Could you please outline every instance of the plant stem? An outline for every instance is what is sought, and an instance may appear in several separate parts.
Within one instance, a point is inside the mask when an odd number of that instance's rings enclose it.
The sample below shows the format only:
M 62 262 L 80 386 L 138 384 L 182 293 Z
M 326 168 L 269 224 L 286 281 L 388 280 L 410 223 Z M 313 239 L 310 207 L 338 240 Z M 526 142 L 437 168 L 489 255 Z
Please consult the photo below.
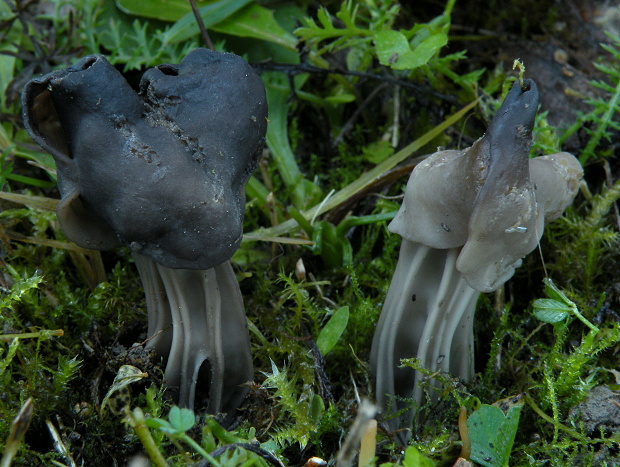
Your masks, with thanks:
M 587 438 L 574 430 L 558 422 L 551 417 L 546 414 L 535 402 L 530 395 L 526 393 L 525 395 L 525 399 L 527 403 L 532 409 L 536 414 L 555 427 L 565 432 L 574 438 L 579 440 L 585 442 Z
M 0 335 L 0 341 L 10 341 L 16 338 L 22 339 L 31 338 L 44 338 L 59 337 L 64 335 L 64 331 L 61 329 L 56 330 L 43 330 L 36 332 L 25 333 L 9 334 L 4 334 Z
M 130 413 L 128 409 L 127 418 L 130 425 L 131 425 L 142 444 L 147 454 L 155 467 L 168 467 L 168 465 L 155 442 L 151 434 L 149 429 L 145 423 L 144 414 L 140 408 L 136 408 Z
M 589 328 L 595 333 L 597 333 L 601 330 L 597 327 L 588 320 L 578 311 L 577 307 L 573 304 L 574 305 L 570 307 L 573 314 L 585 325 Z
M 199 454 L 204 458 L 208 460 L 213 466 L 218 466 L 219 462 L 212 456 L 203 449 L 198 443 L 185 433 L 184 433 L 178 438 L 180 439 L 190 446 Z

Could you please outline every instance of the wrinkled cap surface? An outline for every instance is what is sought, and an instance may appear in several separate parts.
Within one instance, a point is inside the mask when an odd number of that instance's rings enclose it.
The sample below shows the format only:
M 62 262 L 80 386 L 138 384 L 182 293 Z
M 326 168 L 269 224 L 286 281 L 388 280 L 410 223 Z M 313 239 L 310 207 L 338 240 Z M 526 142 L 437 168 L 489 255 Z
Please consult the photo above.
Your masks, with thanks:
M 70 67 L 33 80 L 26 85 L 22 96 L 25 126 L 35 141 L 52 154 L 56 161 L 61 201 L 56 212 L 66 236 L 85 248 L 108 249 L 124 244 L 166 266 L 174 268 L 208 269 L 229 259 L 241 242 L 245 184 L 258 161 L 266 130 L 267 105 L 263 84 L 251 67 L 237 55 L 198 49 L 188 54 L 179 65 L 164 64 L 149 70 L 143 76 L 138 94 L 120 73 L 101 56 L 88 56 Z
M 438 151 L 415 168 L 409 181 L 401 208 L 388 228 L 410 241 L 441 249 L 462 247 L 456 266 L 471 287 L 482 292 L 489 292 L 496 289 L 513 275 L 522 258 L 535 248 L 543 232 L 544 224 L 558 217 L 573 200 L 583 173 L 578 162 L 571 154 L 563 153 L 528 160 L 531 135 L 538 104 L 538 92 L 534 81 L 526 80 L 524 91 L 516 81 L 488 128 L 487 133 L 469 148 L 462 151 Z

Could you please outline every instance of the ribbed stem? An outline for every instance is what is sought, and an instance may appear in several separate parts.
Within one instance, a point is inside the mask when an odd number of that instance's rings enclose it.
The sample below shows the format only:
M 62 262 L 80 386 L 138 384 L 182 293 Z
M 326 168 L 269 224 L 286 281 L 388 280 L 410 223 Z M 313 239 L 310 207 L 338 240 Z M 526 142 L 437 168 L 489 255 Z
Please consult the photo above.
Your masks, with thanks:
M 171 269 L 158 264 L 143 256 L 134 254 L 144 284 L 149 316 L 149 336 L 153 336 L 148 345 L 168 359 L 164 376 L 170 389 L 177 395 L 179 406 L 194 408 L 197 391 L 209 394 L 209 400 L 207 408 L 208 413 L 231 412 L 241 403 L 247 391 L 243 384 L 253 379 L 253 371 L 248 330 L 240 290 L 230 263 L 226 262 L 207 270 Z
M 371 370 L 375 379 L 377 401 L 387 419 L 386 424 L 390 430 L 411 429 L 414 410 L 408 410 L 396 418 L 389 418 L 390 414 L 406 408 L 409 404 L 405 399 L 411 399 L 418 405 L 422 403 L 424 394 L 418 385 L 422 375 L 410 368 L 399 368 L 401 359 L 416 357 L 420 360 L 422 366 L 432 371 L 447 371 L 465 380 L 473 377 L 473 332 L 472 321 L 479 292 L 469 287 L 455 267 L 459 249 L 438 250 L 403 240 L 397 265 L 374 336 L 371 353 Z M 409 434 L 400 437 L 405 440 Z

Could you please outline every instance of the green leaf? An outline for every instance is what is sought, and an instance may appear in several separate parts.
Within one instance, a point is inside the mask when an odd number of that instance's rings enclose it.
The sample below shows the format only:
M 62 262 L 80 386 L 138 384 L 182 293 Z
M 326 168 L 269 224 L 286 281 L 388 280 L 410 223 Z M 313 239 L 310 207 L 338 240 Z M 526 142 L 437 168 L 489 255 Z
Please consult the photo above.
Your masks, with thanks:
M 168 421 L 158 418 L 146 418 L 145 423 L 148 427 L 153 428 L 165 433 L 171 433 L 176 432 L 172 426 Z
M 176 406 L 171 408 L 168 418 L 172 427 L 173 427 L 180 433 L 190 430 L 194 426 L 195 422 L 195 416 L 192 410 L 185 408 L 180 408 Z
M 45 170 L 50 177 L 54 180 L 56 180 L 56 167 L 55 162 L 53 158 L 50 153 L 36 151 L 29 148 L 15 147 L 13 150 L 13 154 L 22 158 L 36 162 L 39 166 Z
M 381 64 L 397 70 L 412 70 L 427 64 L 430 59 L 449 41 L 446 32 L 438 32 L 421 41 L 414 49 L 412 49 L 405 35 L 398 31 L 389 30 L 391 31 L 379 31 L 375 33 L 374 40 L 378 58 Z
M 325 97 L 325 101 L 331 104 L 336 104 L 349 103 L 355 101 L 355 96 L 351 94 L 347 93 L 342 93 L 344 94 L 338 94 L 331 96 Z
M 404 467 L 432 467 L 436 464 L 431 460 L 422 455 L 415 447 L 411 446 L 406 449 L 404 458 L 402 463 Z
M 217 0 L 199 8 L 200 15 L 203 21 L 205 28 L 211 28 L 215 25 L 225 20 L 252 1 L 253 0 Z M 183 16 L 167 31 L 166 36 L 167 40 L 171 43 L 176 43 L 184 41 L 198 34 L 199 30 L 196 20 L 190 8 L 189 12 Z M 186 2 L 189 7 L 189 2 Z
M 375 33 L 374 40 L 378 58 L 381 64 L 387 66 L 391 66 L 404 55 L 411 52 L 411 48 L 405 35 L 398 31 L 389 30 L 387 31 L 379 31 Z
M 546 278 L 543 280 L 546 294 L 553 299 L 548 301 L 542 298 L 542 308 L 541 310 L 542 316 L 541 320 L 551 323 L 558 322 L 564 319 L 558 313 L 566 312 L 571 313 L 594 332 L 599 332 L 599 329 L 582 315 L 579 311 L 577 305 L 572 301 L 558 288 L 555 285 L 551 279 Z M 541 307 L 536 305 L 539 300 L 534 301 L 535 315 L 536 309 Z M 551 318 L 551 322 L 546 320 Z
M 213 26 L 213 29 L 218 32 L 240 37 L 247 37 L 262 40 L 280 45 L 291 50 L 296 50 L 296 40 L 294 36 L 282 28 L 275 19 L 271 10 L 269 10 L 256 4 L 250 4 L 241 9 L 223 21 Z
M 175 406 L 170 409 L 168 420 L 169 421 L 157 418 L 148 418 L 145 422 L 148 427 L 156 429 L 168 435 L 173 436 L 181 435 L 192 428 L 195 423 L 195 416 L 192 410 L 185 408 L 180 409 L 179 407 Z
M 211 433 L 220 443 L 225 444 L 229 444 L 240 443 L 245 441 L 244 439 L 239 437 L 233 432 L 229 432 L 222 427 L 216 420 L 208 416 L 205 420 L 205 425 Z
M 349 307 L 345 306 L 340 308 L 335 312 L 321 331 L 316 341 L 316 343 L 322 355 L 325 355 L 331 351 L 340 338 L 347 326 L 349 317 Z
M 7 87 L 8 87 L 14 76 L 14 69 L 16 61 L 16 57 L 6 54 L 8 55 L 0 55 L 0 106 L 3 110 L 7 108 L 6 103 L 6 97 L 5 92 Z M 3 45 L 1 50 L 5 51 L 16 52 L 14 46 Z M 0 143 L 0 150 L 5 150 L 8 146 Z
M 311 181 L 305 178 L 299 167 L 288 136 L 288 115 L 290 90 L 288 86 L 284 86 L 285 78 L 282 74 L 272 74 L 263 74 L 269 108 L 269 123 L 266 136 L 266 142 L 272 154 L 273 159 L 283 182 L 291 192 L 292 204 L 299 209 L 306 209 L 309 204 L 316 202 L 323 196 L 320 188 Z
M 309 412 L 310 417 L 316 424 L 320 423 L 321 418 L 325 411 L 325 406 L 322 398 L 317 394 L 315 394 L 312 399 L 310 406 L 310 414 Z
M 120 10 L 131 15 L 156 19 L 166 21 L 175 21 L 187 14 L 192 12 L 190 4 L 187 0 L 116 0 L 116 4 Z M 207 3 L 203 0 L 198 0 L 197 5 Z
M 547 323 L 555 324 L 565 320 L 568 316 L 571 308 L 553 299 L 538 299 L 533 302 L 534 315 L 540 320 Z
M 564 304 L 571 307 L 575 307 L 575 304 L 556 286 L 550 278 L 543 279 L 545 292 L 548 297 Z
M 522 403 L 508 408 L 506 415 L 500 408 L 489 405 L 483 405 L 468 418 L 467 425 L 471 442 L 471 459 L 479 464 L 488 467 L 502 467 L 507 466 L 518 425 Z

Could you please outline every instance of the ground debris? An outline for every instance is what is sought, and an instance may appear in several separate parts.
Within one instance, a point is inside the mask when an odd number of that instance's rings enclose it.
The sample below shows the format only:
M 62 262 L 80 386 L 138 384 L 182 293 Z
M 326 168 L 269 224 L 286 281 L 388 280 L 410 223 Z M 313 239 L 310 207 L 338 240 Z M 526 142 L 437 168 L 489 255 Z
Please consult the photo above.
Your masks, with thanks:
M 620 391 L 613 391 L 606 385 L 601 385 L 592 389 L 585 400 L 571 409 L 569 414 L 571 418 L 577 418 L 581 420 L 588 435 L 596 437 L 600 436 L 601 430 L 608 435 L 620 432 Z

